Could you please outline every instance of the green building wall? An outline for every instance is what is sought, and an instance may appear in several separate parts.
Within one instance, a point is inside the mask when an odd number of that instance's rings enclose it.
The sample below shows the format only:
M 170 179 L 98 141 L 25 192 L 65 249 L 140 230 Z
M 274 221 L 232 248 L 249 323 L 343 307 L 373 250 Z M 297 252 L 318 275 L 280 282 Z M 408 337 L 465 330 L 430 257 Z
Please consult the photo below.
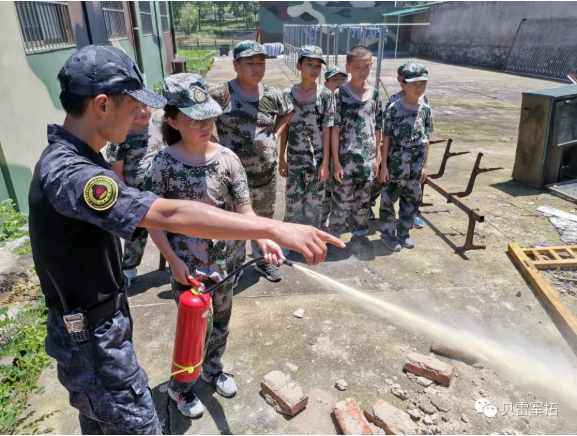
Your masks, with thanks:
M 61 124 L 65 116 L 59 101 L 60 88 L 57 78 L 57 74 L 67 59 L 78 49 L 74 46 L 26 54 L 21 36 L 14 2 L 0 2 L 0 76 L 4 80 L 0 80 L 0 137 L 0 201 L 13 197 L 21 211 L 28 212 L 27 200 L 29 187 L 34 167 L 42 151 L 47 146 L 46 133 L 46 126 L 53 123 Z M 151 7 L 154 35 L 141 37 L 141 56 L 148 87 L 152 89 L 154 84 L 170 73 L 169 55 L 164 43 L 161 28 L 158 2 L 151 2 Z M 112 45 L 122 49 L 136 62 L 137 54 L 134 45 L 127 37 L 119 40 L 110 41 Z M 80 10 L 80 5 L 69 2 L 69 8 L 73 22 L 76 18 L 73 9 Z M 77 23 L 72 23 L 76 31 L 86 31 Z M 140 15 L 136 1 L 138 25 L 141 29 Z M 81 38 L 76 37 L 77 44 Z

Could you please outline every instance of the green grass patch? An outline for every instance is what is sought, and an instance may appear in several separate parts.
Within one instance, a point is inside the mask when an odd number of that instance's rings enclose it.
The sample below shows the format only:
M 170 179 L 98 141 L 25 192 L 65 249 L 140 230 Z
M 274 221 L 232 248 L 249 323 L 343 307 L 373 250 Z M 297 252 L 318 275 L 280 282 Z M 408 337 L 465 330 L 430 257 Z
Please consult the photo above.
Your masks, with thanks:
M 6 242 L 12 241 L 21 237 L 29 234 L 25 226 L 28 221 L 27 215 L 16 211 L 13 205 L 13 201 L 10 199 L 6 199 L 0 205 L 0 246 L 4 246 Z
M 213 62 L 213 57 L 217 55 L 217 52 L 214 50 L 182 50 L 178 49 L 178 56 L 186 59 L 187 71 L 193 73 L 202 75 L 204 78 L 212 66 Z
M 0 358 L 15 358 L 11 364 L 0 365 L 0 434 L 10 434 L 14 432 L 14 427 L 22 410 L 26 405 L 30 393 L 42 393 L 44 389 L 37 387 L 36 383 L 42 372 L 51 360 L 44 350 L 44 342 L 46 335 L 47 312 L 42 295 L 38 292 L 33 305 L 28 308 L 20 310 L 15 317 L 8 317 L 8 307 L 0 308 L 0 343 L 5 344 L 0 349 Z

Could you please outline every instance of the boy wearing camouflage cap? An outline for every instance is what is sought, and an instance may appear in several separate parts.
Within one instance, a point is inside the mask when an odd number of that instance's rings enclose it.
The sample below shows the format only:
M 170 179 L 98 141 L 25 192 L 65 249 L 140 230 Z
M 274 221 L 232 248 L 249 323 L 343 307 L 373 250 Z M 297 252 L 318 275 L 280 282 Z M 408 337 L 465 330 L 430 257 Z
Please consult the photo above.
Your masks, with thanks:
M 295 223 L 308 224 L 320 229 L 325 191 L 325 183 L 329 175 L 330 130 L 334 122 L 334 107 L 333 96 L 330 90 L 316 83 L 324 63 L 321 48 L 313 46 L 304 46 L 299 49 L 297 67 L 301 74 L 302 82 L 283 91 L 287 99 L 292 102 L 294 109 L 287 129 L 281 137 L 279 168 L 279 175 L 287 178 L 286 189 L 286 204 L 285 221 Z M 288 165 L 284 158 L 288 147 Z
M 277 147 L 276 140 L 286 127 L 293 107 L 280 90 L 261 83 L 264 76 L 266 55 L 263 46 L 254 41 L 242 41 L 235 46 L 233 52 L 234 61 L 233 65 L 237 75 L 236 79 L 210 88 L 208 93 L 223 107 L 224 113 L 217 118 L 216 125 L 219 141 L 225 147 L 229 148 L 237 154 L 246 170 L 253 209 L 257 215 L 269 218 L 274 217 L 277 176 Z M 270 281 L 280 281 L 281 275 L 279 267 L 259 261 L 255 268 Z M 238 252 L 237 263 L 244 263 L 246 251 L 244 242 Z M 252 247 L 254 256 L 260 256 L 261 252 L 257 244 L 252 241 Z
M 375 177 L 371 186 L 371 207 L 375 206 L 378 198 L 381 194 L 383 184 L 379 177 Z M 404 89 L 400 91 L 390 96 L 390 97 L 385 105 L 385 112 L 391 103 L 405 97 L 406 93 Z M 409 60 L 402 63 L 397 70 L 397 80 L 400 86 L 402 83 L 401 73 L 404 68 L 416 62 L 412 60 Z M 424 223 L 418 213 L 416 214 L 414 222 L 414 227 L 419 229 L 424 227 Z M 370 218 L 372 220 L 376 217 L 371 209 Z M 428 100 L 425 94 L 423 97 L 423 101 L 428 105 Z
M 163 92 L 168 101 L 165 111 L 162 127 L 164 139 L 169 146 L 157 154 L 152 163 L 147 180 L 147 187 L 158 196 L 169 199 L 194 200 L 226 210 L 248 215 L 255 215 L 251 206 L 246 174 L 238 157 L 230 150 L 210 140 L 215 120 L 222 112 L 221 106 L 208 95 L 206 83 L 201 76 L 185 73 L 168 76 L 163 82 Z M 235 269 L 237 241 L 198 238 L 180 234 L 151 229 L 150 235 L 171 266 L 171 285 L 177 305 L 181 293 L 190 288 L 189 280 L 193 277 L 209 286 L 220 281 Z M 218 393 L 226 398 L 236 395 L 237 387 L 231 375 L 223 372 L 221 360 L 226 348 L 233 297 L 232 283 L 228 281 L 212 294 L 212 312 L 209 319 L 201 377 L 205 381 L 211 383 Z M 194 382 L 186 383 L 171 377 L 168 392 L 183 415 L 197 419 L 204 411 L 204 407 L 193 391 Z M 276 254 L 281 255 L 280 246 L 269 240 L 259 240 L 258 243 L 267 261 L 277 262 Z
M 324 85 L 333 93 L 341 86 L 348 81 L 348 74 L 344 68 L 337 66 L 329 66 L 324 74 L 325 80 Z M 330 213 L 332 198 L 332 174 L 330 174 L 325 184 L 326 185 L 325 198 L 323 204 L 323 210 L 321 222 L 324 227 L 326 224 Z
M 152 111 L 150 107 L 142 104 L 139 109 L 131 130 L 123 143 L 109 143 L 106 152 L 107 159 L 120 180 L 128 186 L 143 190 L 145 175 L 155 155 L 164 148 L 160 126 L 161 110 Z M 124 240 L 124 246 L 122 264 L 123 273 L 128 280 L 128 284 L 137 277 L 137 268 L 141 262 L 148 237 L 148 233 L 145 228 L 135 240 Z
M 338 66 L 334 65 L 327 68 L 324 76 L 325 80 L 324 86 L 330 90 L 333 93 L 348 81 L 348 74 L 345 68 Z
M 370 203 L 370 188 L 373 177 L 377 176 L 380 157 L 381 134 L 383 119 L 383 107 L 379 90 L 369 84 L 367 80 L 372 64 L 372 54 L 365 46 L 355 46 L 347 54 L 347 70 L 351 75 L 351 80 L 335 92 L 335 125 L 332 130 L 331 147 L 334 181 L 333 185 L 331 213 L 329 219 L 329 232 L 338 238 L 348 227 L 357 241 L 368 248 L 367 238 Z
M 425 66 L 415 62 L 404 65 L 400 72 L 402 79 L 401 86 L 405 92 L 405 97 L 391 103 L 387 109 L 385 116 L 382 157 L 380 177 L 385 186 L 383 186 L 380 210 L 381 230 L 381 240 L 391 251 L 400 251 L 401 247 L 414 248 L 414 243 L 409 233 L 414 223 L 422 197 L 421 184 L 425 181 L 429 147 L 429 134 L 435 130 L 430 106 L 423 99 L 428 78 L 428 71 Z M 399 200 L 399 218 L 397 222 L 394 205 Z

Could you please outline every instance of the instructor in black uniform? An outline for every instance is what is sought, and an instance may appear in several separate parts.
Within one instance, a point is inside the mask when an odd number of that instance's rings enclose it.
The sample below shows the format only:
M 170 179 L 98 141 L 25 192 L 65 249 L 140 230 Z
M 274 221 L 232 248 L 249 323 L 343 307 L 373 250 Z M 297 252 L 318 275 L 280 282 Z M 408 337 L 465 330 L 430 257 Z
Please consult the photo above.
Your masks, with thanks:
M 58 379 L 69 392 L 71 405 L 78 409 L 82 434 L 161 434 L 161 428 L 154 407 L 146 373 L 138 364 L 132 343 L 132 325 L 121 267 L 122 252 L 119 238 L 134 239 L 143 228 L 153 228 L 210 239 L 249 240 L 268 238 L 289 249 L 301 252 L 311 265 L 324 260 L 327 242 L 343 247 L 339 240 L 313 228 L 228 212 L 197 202 L 160 199 L 151 193 L 124 186 L 99 152 L 108 142 L 122 143 L 129 131 L 140 103 L 159 108 L 164 106 L 165 98 L 146 89 L 137 66 L 123 51 L 109 46 L 86 46 L 68 59 L 58 76 L 62 91 L 60 97 L 66 116 L 63 125 L 48 125 L 48 144 L 34 170 L 29 196 L 29 213 L 30 236 L 36 269 L 49 311 L 46 344 L 46 352 L 58 361 Z M 275 261 L 280 252 L 268 254 L 269 260 Z

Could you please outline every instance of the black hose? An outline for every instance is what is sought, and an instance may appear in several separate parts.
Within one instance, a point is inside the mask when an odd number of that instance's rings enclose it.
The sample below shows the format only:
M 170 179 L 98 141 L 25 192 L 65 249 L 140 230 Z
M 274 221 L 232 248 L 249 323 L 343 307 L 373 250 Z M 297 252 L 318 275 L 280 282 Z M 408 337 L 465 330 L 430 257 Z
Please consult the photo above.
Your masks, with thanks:
M 236 269 L 225 277 L 219 282 L 215 284 L 209 288 L 201 292 L 203 293 L 209 293 L 213 291 L 223 285 L 226 281 L 235 276 L 242 270 L 255 263 L 264 260 L 264 255 L 251 260 L 245 263 Z M 282 262 L 287 265 L 292 267 L 294 264 L 294 262 L 287 259 L 282 259 Z

